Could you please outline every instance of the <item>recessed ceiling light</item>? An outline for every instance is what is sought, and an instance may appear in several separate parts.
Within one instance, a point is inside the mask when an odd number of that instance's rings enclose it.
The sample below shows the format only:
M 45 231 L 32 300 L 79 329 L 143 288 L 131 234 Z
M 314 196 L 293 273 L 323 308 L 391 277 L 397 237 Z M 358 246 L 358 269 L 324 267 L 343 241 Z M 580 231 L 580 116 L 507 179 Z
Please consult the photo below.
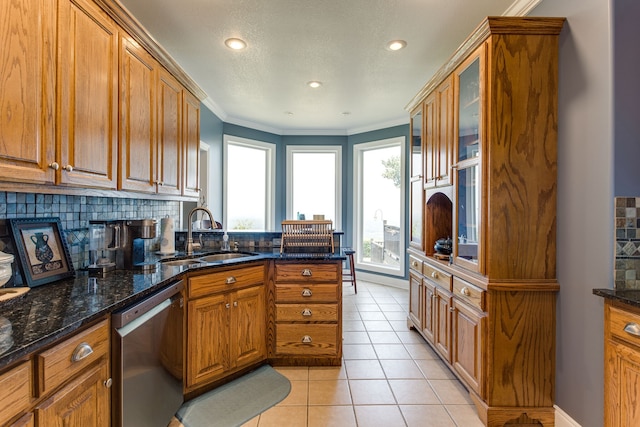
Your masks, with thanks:
M 226 40 L 225 41 L 225 45 L 231 49 L 236 50 L 241 50 L 247 47 L 246 42 L 241 39 L 237 38 L 230 38 Z
M 290 111 L 286 111 L 283 113 L 290 116 L 294 115 L 294 113 Z
M 342 115 L 347 116 L 351 114 L 352 113 L 348 111 L 344 111 L 343 113 L 342 111 Z
M 403 40 L 392 40 L 394 41 L 390 41 L 387 45 L 387 49 L 394 51 L 396 51 L 404 48 L 407 44 L 407 42 Z
M 317 81 L 310 81 L 306 84 L 312 88 L 319 88 L 322 84 L 321 82 Z

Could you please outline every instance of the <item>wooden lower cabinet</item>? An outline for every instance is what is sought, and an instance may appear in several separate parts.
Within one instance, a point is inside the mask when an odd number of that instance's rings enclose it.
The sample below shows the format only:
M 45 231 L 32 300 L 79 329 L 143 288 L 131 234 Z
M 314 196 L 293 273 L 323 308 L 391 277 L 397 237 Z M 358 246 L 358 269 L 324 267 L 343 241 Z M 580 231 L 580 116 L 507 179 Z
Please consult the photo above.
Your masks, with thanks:
M 189 292 L 191 296 L 187 308 L 187 352 L 185 389 L 189 392 L 222 378 L 231 373 L 266 359 L 266 304 L 265 287 L 263 283 L 264 266 L 258 267 L 260 284 L 253 283 L 257 278 L 252 274 L 243 276 L 243 269 L 253 271 L 257 268 L 253 266 L 213 273 L 189 279 Z M 207 280 L 211 280 L 210 284 L 213 289 L 218 289 L 215 282 L 221 280 L 235 282 L 226 285 L 227 290 L 214 292 L 208 295 L 202 296 L 202 286 Z
M 605 374 L 604 399 L 605 427 L 619 427 L 640 425 L 640 402 L 637 391 L 640 387 L 640 335 L 640 309 L 626 305 L 605 300 L 605 339 L 604 370 Z
M 474 308 L 454 296 L 452 304 L 452 340 L 451 363 L 454 369 L 464 380 L 467 385 L 480 396 L 484 396 L 484 358 L 482 357 L 483 341 L 483 337 L 485 329 L 486 314 Z

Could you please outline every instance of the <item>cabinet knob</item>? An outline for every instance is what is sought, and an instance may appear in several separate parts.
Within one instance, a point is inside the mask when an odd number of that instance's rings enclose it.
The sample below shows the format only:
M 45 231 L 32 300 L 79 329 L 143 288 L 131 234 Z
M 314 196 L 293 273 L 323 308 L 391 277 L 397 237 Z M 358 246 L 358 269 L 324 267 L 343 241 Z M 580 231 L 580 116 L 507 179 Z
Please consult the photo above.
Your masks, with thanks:
M 231 304 L 227 303 L 225 304 L 225 308 L 230 309 L 230 305 Z
M 301 341 L 303 342 L 301 343 L 310 343 L 312 342 L 312 338 L 308 335 L 304 335 L 306 336 L 303 336 Z
M 238 307 L 238 302 L 236 301 L 234 301 L 233 305 L 234 307 Z
M 305 297 L 310 297 L 312 296 L 312 292 L 311 289 L 305 288 L 304 288 L 301 293 L 302 296 Z
M 627 323 L 624 328 L 624 331 L 631 335 L 638 336 L 640 336 L 640 327 L 638 324 L 634 323 Z
M 303 309 L 301 313 L 303 317 L 304 316 L 310 316 L 312 315 L 312 311 L 308 308 L 304 308 L 306 309 Z
M 471 294 L 468 288 L 467 287 L 463 287 L 461 290 L 461 294 L 465 296 L 469 296 Z
M 113 382 L 112 378 L 109 378 L 103 382 L 103 385 L 107 388 L 111 388 Z
M 308 277 L 312 276 L 312 272 L 311 269 L 307 269 L 309 268 L 305 269 L 304 269 L 301 274 L 304 277 Z
M 415 261 L 413 261 L 412 264 L 413 267 L 417 267 L 418 265 L 419 264 Z
M 237 281 L 235 277 L 234 276 L 230 276 L 226 278 L 226 284 L 230 285 L 236 283 Z
M 454 311 L 455 313 L 455 308 L 453 307 L 449 307 L 449 311 L 453 313 Z
M 68 172 L 72 172 L 74 168 L 73 167 L 72 165 L 67 165 L 62 168 L 62 169 Z
M 439 275 L 438 274 L 436 271 L 434 271 L 431 273 L 431 277 L 435 279 L 437 279 Z
M 60 166 L 57 162 L 53 162 L 49 164 L 48 165 L 49 168 L 57 171 L 58 169 L 59 171 Z
M 76 362 L 80 361 L 84 359 L 93 353 L 94 351 L 91 346 L 87 343 L 85 342 L 81 342 L 76 348 L 73 352 L 71 358 L 71 362 Z

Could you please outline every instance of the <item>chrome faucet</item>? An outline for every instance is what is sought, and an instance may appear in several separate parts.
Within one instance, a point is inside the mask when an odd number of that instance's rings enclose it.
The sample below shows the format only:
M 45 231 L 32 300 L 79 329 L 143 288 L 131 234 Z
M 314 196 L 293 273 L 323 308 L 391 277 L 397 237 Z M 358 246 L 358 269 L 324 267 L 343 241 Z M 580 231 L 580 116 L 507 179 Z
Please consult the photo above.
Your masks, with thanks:
M 186 255 L 193 255 L 194 244 L 192 236 L 192 217 L 195 212 L 200 211 L 207 213 L 211 222 L 211 228 L 215 228 L 215 222 L 212 214 L 208 208 L 204 207 L 196 207 L 192 209 L 188 216 L 188 231 L 186 243 L 186 247 L 185 249 Z

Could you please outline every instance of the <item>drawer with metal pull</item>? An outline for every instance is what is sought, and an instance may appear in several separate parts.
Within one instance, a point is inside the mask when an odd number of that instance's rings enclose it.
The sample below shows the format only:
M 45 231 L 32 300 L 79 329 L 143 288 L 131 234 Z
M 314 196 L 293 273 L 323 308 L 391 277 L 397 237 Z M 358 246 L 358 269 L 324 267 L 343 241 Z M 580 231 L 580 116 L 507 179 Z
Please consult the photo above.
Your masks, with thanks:
M 450 291 L 452 290 L 452 285 L 451 280 L 452 276 L 448 273 L 436 268 L 429 264 L 425 262 L 423 266 L 423 276 L 444 288 Z
M 481 289 L 462 280 L 454 276 L 453 281 L 453 294 L 454 296 L 464 300 L 473 306 L 479 309 L 479 310 L 484 311 L 485 307 L 485 292 Z
M 338 355 L 338 325 L 334 324 L 278 324 L 276 327 L 276 353 L 280 354 L 303 355 Z
M 214 272 L 206 274 L 190 277 L 188 281 L 188 298 L 195 298 L 219 292 L 223 292 L 238 288 L 259 284 L 264 281 L 264 266 L 263 264 L 250 267 L 244 266 L 240 268 Z
M 412 255 L 409 255 L 409 265 L 410 269 L 418 273 L 422 274 L 423 270 L 423 261 L 416 257 Z
M 614 306 L 610 306 L 609 327 L 610 332 L 613 336 L 640 347 L 640 314 L 635 313 L 628 311 L 622 310 Z
M 105 320 L 67 339 L 63 342 L 36 355 L 36 361 L 38 376 L 38 389 L 39 395 L 47 393 L 84 369 L 89 365 L 103 357 L 108 357 L 109 351 L 109 330 L 108 321 Z
M 338 308 L 337 304 L 276 304 L 276 322 L 338 322 Z
M 277 282 L 289 282 L 294 281 L 299 283 L 312 282 L 334 282 L 338 281 L 339 273 L 339 264 L 335 263 L 280 263 L 276 262 L 275 267 L 275 278 Z
M 320 302 L 334 303 L 339 300 L 341 289 L 337 284 L 313 284 L 302 285 L 296 284 L 294 285 L 276 284 L 276 302 L 297 302 L 301 303 Z

